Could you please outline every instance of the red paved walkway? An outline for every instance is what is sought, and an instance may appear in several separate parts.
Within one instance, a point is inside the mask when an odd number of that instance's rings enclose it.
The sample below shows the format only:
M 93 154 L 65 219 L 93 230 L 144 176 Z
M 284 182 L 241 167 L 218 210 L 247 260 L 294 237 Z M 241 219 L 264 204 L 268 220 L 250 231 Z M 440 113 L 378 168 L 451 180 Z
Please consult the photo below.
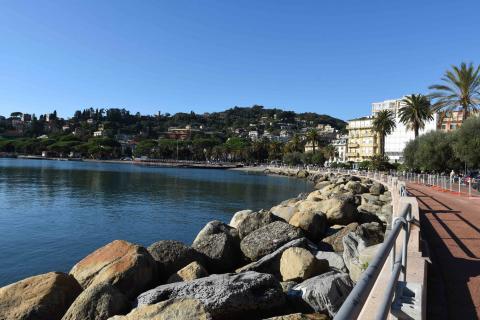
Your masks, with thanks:
M 432 263 L 428 266 L 427 313 L 427 319 L 480 319 L 480 199 L 471 199 L 467 197 L 436 191 L 429 187 L 409 183 L 408 190 L 412 195 L 417 197 L 420 207 L 422 238 L 426 240 L 428 244 L 429 253 Z

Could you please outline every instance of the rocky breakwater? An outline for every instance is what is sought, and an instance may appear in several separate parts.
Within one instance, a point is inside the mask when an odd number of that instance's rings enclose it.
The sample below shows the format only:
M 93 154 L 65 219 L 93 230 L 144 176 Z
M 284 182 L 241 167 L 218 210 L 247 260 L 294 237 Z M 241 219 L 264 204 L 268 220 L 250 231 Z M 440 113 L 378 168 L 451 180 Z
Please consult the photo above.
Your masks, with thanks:
M 0 319 L 70 320 L 79 319 L 86 320 L 170 319 L 327 319 L 334 316 L 383 240 L 385 228 L 391 215 L 390 195 L 384 186 L 369 180 L 351 176 L 313 175 L 303 172 L 297 176 L 309 179 L 315 183 L 315 191 L 282 202 L 269 210 L 252 211 L 246 210 L 235 213 L 229 224 L 212 220 L 200 231 L 191 245 L 169 240 L 158 241 L 147 248 L 124 241 L 116 240 L 95 251 L 80 261 L 67 273 L 54 272 L 28 278 L 0 289 Z

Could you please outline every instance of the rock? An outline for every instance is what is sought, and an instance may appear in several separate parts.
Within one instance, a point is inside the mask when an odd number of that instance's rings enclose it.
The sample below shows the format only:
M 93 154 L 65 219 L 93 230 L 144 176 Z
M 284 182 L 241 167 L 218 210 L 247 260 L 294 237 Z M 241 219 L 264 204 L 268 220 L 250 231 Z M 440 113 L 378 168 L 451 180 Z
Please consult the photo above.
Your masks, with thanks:
M 209 235 L 222 233 L 225 234 L 234 239 L 238 239 L 238 231 L 234 228 L 220 221 L 216 220 L 207 223 L 203 229 L 198 233 L 194 241 L 193 242 L 192 247 L 195 247 L 195 244 L 201 241 L 206 239 Z
M 352 231 L 354 231 L 358 228 L 359 224 L 357 223 L 351 223 L 332 235 L 325 238 L 321 241 L 323 242 L 331 245 L 332 249 L 336 252 L 341 252 L 344 250 L 342 238 Z
M 327 220 L 325 214 L 318 212 L 319 213 L 311 212 L 302 212 L 300 211 L 293 215 L 289 222 L 290 224 L 303 230 L 308 238 L 314 241 L 321 239 L 324 235 L 326 231 L 327 225 Z
M 289 299 L 300 304 L 306 303 L 316 312 L 327 312 L 332 317 L 334 316 L 353 288 L 353 284 L 348 274 L 344 273 L 338 273 L 334 271 L 331 271 L 309 279 L 308 279 L 291 289 L 288 293 Z
M 379 198 L 380 201 L 387 203 L 387 202 L 391 202 L 392 200 L 391 193 L 388 191 L 384 192 L 386 193 L 380 195 Z
M 359 260 L 359 252 L 366 247 L 365 241 L 359 236 L 355 232 L 351 232 L 343 238 L 344 251 L 343 252 L 343 258 L 346 266 L 349 271 L 350 277 L 356 283 L 365 269 L 362 265 Z
M 321 201 L 327 199 L 320 191 L 321 190 L 317 190 L 312 192 L 307 196 L 306 200 L 311 201 Z
M 350 181 L 346 183 L 345 187 L 346 189 L 351 191 L 354 194 L 362 194 L 368 192 L 369 190 L 366 186 L 357 181 Z
M 75 265 L 70 272 L 84 289 L 90 286 L 102 283 L 109 283 L 113 285 L 129 298 L 135 297 L 139 293 L 151 287 L 156 278 L 156 265 L 155 261 L 146 249 L 140 246 L 121 240 L 116 240 L 93 252 Z
M 260 210 L 262 211 L 252 213 L 245 218 L 237 227 L 240 239 L 242 239 L 255 230 L 266 225 L 275 221 L 275 216 L 270 213 L 271 212 L 264 210 Z
M 259 260 L 251 263 L 236 270 L 236 272 L 254 271 L 262 273 L 268 273 L 273 275 L 280 279 L 281 278 L 280 269 L 280 260 L 283 253 L 286 249 L 293 247 L 299 247 L 304 248 L 312 252 L 316 252 L 318 250 L 317 246 L 306 238 L 300 238 L 291 241 L 285 244 L 270 254 L 263 257 Z
M 158 273 L 160 280 L 165 281 L 168 277 L 189 264 L 197 260 L 201 264 L 206 264 L 207 258 L 202 254 L 194 249 L 179 241 L 167 240 L 162 240 L 152 244 L 147 249 L 156 262 L 157 264 Z
M 167 282 L 168 283 L 170 283 L 182 281 L 189 281 L 208 276 L 208 273 L 203 266 L 198 263 L 199 262 L 194 261 L 183 268 L 174 274 L 170 276 Z
M 275 221 L 252 232 L 241 241 L 240 248 L 244 255 L 253 261 L 255 261 L 266 255 L 271 253 L 289 241 L 302 237 L 302 231 L 299 229 L 292 226 L 287 223 L 279 221 Z
M 120 291 L 110 284 L 106 283 L 105 283 L 89 287 L 78 296 L 62 318 L 62 320 L 104 320 L 116 315 L 127 313 L 131 308 L 130 303 L 126 297 Z
M 378 251 L 384 243 L 378 243 L 380 244 L 373 245 L 365 248 L 359 251 L 359 261 L 362 266 L 366 268 L 370 263 L 376 255 Z
M 282 219 L 286 222 L 288 222 L 295 213 L 298 212 L 298 208 L 294 207 L 295 206 L 277 205 L 279 206 L 272 207 L 270 210 L 271 213 L 276 216 Z
M 238 242 L 224 233 L 219 233 L 217 234 L 212 234 L 204 237 L 193 245 L 196 250 L 206 255 L 209 259 L 207 265 L 208 270 L 213 273 L 220 273 L 230 271 L 240 264 L 240 255 L 238 247 Z
M 381 201 L 380 202 L 380 198 L 378 195 L 374 195 L 369 193 L 365 193 L 361 195 L 361 204 L 364 205 L 375 205 L 380 206 L 384 203 Z
M 337 184 L 345 184 L 347 181 L 345 177 L 341 176 L 337 178 L 336 183 Z
M 280 271 L 283 281 L 293 281 L 304 280 L 316 275 L 323 273 L 328 271 L 329 267 L 327 260 L 317 260 L 308 250 L 301 248 L 296 247 L 292 248 L 289 248 L 283 252 L 280 262 Z
M 238 228 L 238 225 L 249 215 L 254 212 L 251 210 L 243 210 L 235 213 L 231 219 L 229 225 L 234 228 Z
M 329 265 L 330 269 L 340 272 L 347 272 L 348 270 L 343 259 L 342 255 L 336 252 L 319 251 L 315 254 L 315 258 L 321 260 L 327 260 Z
M 239 244 L 238 231 L 235 229 L 219 221 L 212 221 L 207 224 L 200 232 L 194 241 L 192 246 L 194 249 L 208 257 L 207 268 L 211 273 L 220 273 L 234 270 L 240 263 L 241 255 L 239 249 Z
M 333 197 L 319 202 L 307 201 L 302 202 L 298 207 L 299 211 L 314 212 L 325 212 L 327 219 L 330 224 L 347 224 L 355 221 L 356 216 L 357 212 L 355 204 L 355 200 L 353 196 L 349 195 L 336 195 Z
M 331 185 L 331 182 L 329 181 L 320 181 L 316 183 L 314 188 L 320 190 L 327 186 Z
M 309 176 L 309 172 L 305 170 L 299 170 L 296 175 L 297 175 L 298 178 L 305 178 Z
M 377 205 L 368 203 L 365 203 L 357 207 L 358 212 L 363 213 L 370 213 L 376 215 L 380 213 L 381 211 L 381 207 Z
M 292 314 L 273 317 L 264 320 L 329 320 L 329 318 L 327 315 L 318 313 L 307 314 L 299 313 L 296 313 Z
M 134 309 L 128 314 L 124 316 L 116 316 L 109 319 L 111 320 L 184 320 L 188 319 L 197 320 L 212 320 L 212 316 L 206 311 L 204 306 L 196 299 L 185 298 L 183 299 L 172 299 L 154 304 L 150 305 L 143 305 Z
M 217 274 L 187 282 L 179 282 L 163 285 L 142 294 L 137 298 L 138 305 L 153 304 L 167 299 L 190 298 L 194 297 L 202 303 L 207 311 L 216 319 L 228 319 L 237 317 L 248 318 L 249 314 L 254 313 L 257 315 L 265 311 L 272 310 L 281 307 L 285 301 L 281 286 L 274 276 L 266 274 L 249 271 L 244 273 L 236 274 Z
M 384 193 L 385 192 L 385 188 L 384 185 L 377 182 L 374 182 L 370 188 L 369 192 L 374 195 L 379 195 Z
M 5 320 L 59 320 L 67 310 L 70 305 L 81 292 L 82 288 L 72 276 L 58 272 L 52 272 L 27 278 L 4 287 L 0 288 L 0 319 Z
M 376 222 L 372 222 L 370 223 L 366 223 L 362 224 L 356 229 L 355 233 L 361 237 L 365 243 L 365 246 L 369 246 L 384 242 L 384 231 L 383 227 L 380 223 Z
M 281 281 L 280 284 L 284 293 L 288 293 L 288 291 L 294 287 L 294 286 L 298 284 L 297 282 L 293 281 Z

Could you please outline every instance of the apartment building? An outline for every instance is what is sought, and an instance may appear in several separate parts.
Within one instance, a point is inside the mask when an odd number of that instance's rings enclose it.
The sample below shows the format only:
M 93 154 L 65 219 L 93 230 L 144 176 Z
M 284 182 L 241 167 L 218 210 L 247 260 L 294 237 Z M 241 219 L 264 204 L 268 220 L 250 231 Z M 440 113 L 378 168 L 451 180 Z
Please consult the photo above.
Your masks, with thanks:
M 403 162 L 403 151 L 407 143 L 415 138 L 413 130 L 408 129 L 407 126 L 400 121 L 399 109 L 405 105 L 402 98 L 398 99 L 386 100 L 385 101 L 372 103 L 372 117 L 375 117 L 378 112 L 384 110 L 388 110 L 392 111 L 395 117 L 396 127 L 393 132 L 385 137 L 385 153 L 389 158 L 390 162 Z M 437 127 L 438 115 L 434 114 L 434 119 L 425 123 L 425 127 L 419 133 L 420 135 L 430 131 L 434 131 Z
M 461 109 L 457 111 L 443 111 L 438 114 L 438 125 L 437 129 L 442 131 L 449 132 L 455 130 L 461 126 L 465 120 L 464 113 Z M 471 117 L 475 116 L 479 116 L 479 111 L 475 111 L 470 114 Z
M 369 159 L 378 152 L 378 138 L 376 133 L 373 129 L 373 117 L 363 117 L 360 118 L 349 120 L 347 125 L 348 135 L 347 154 L 346 152 L 347 161 L 357 162 L 361 162 Z
M 339 162 L 343 163 L 347 161 L 347 151 L 348 153 L 347 147 L 348 135 L 337 135 L 336 139 L 333 140 L 331 144 L 335 149 L 336 156 L 332 159 L 332 162 Z

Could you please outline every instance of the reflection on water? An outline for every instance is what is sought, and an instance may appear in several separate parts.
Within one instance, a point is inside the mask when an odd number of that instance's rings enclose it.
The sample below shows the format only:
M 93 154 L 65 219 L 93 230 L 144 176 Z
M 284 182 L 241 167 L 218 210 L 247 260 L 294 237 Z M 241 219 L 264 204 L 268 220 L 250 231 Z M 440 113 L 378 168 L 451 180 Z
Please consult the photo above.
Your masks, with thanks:
M 33 160 L 0 159 L 0 286 L 28 276 L 53 270 L 68 271 L 73 264 L 93 250 L 115 239 L 123 239 L 144 245 L 163 239 L 174 239 L 190 243 L 206 222 L 215 219 L 228 222 L 232 214 L 239 210 L 269 208 L 283 200 L 309 190 L 312 186 L 304 181 L 288 178 L 246 174 L 236 171 L 164 168 L 147 168 L 133 165 Z

